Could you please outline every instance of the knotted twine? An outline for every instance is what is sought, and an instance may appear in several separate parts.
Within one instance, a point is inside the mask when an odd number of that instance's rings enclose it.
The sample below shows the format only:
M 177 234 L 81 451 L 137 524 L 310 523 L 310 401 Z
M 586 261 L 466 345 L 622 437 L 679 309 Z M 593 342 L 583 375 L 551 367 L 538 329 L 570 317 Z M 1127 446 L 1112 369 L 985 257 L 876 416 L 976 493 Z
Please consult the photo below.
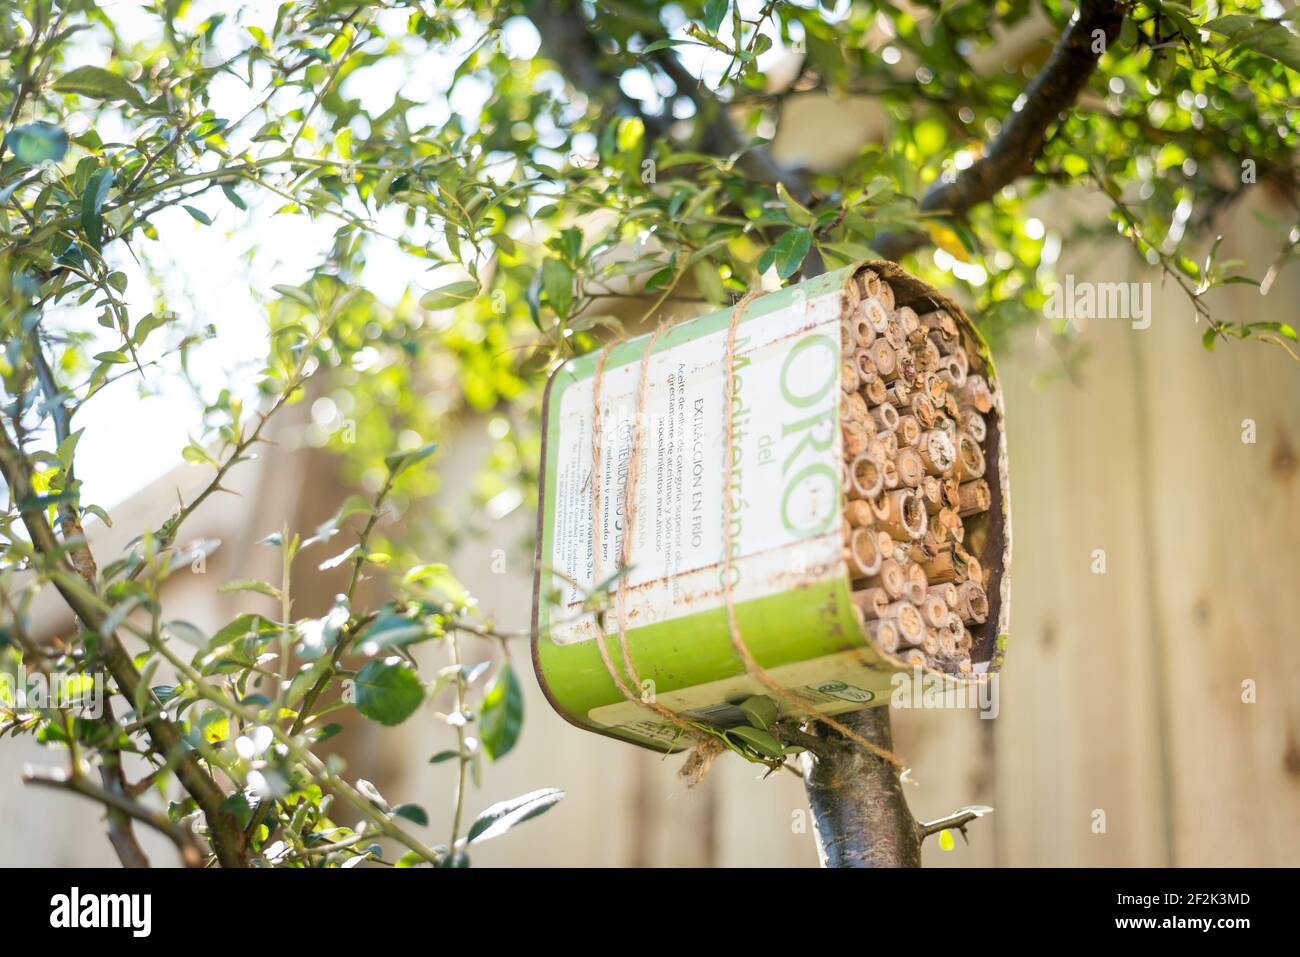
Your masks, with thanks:
M 868 740 L 831 717 L 813 710 L 783 687 L 758 663 L 743 640 L 737 619 L 731 579 L 734 546 L 729 531 L 733 510 L 731 483 L 733 458 L 735 378 L 734 371 L 736 331 L 745 308 L 764 293 L 756 290 L 746 294 L 733 306 L 728 323 L 724 375 L 723 540 L 724 544 L 723 591 L 730 641 L 748 674 L 790 706 L 792 710 L 825 724 L 862 748 L 901 769 L 903 762 L 894 754 Z M 635 693 L 617 670 L 605 643 L 604 630 L 597 621 L 596 644 L 603 664 L 619 692 L 627 699 L 662 717 L 697 742 L 680 771 L 690 787 L 701 781 L 724 746 L 717 736 L 704 732 L 655 700 Z M 636 516 L 636 490 L 639 482 L 643 410 L 648 391 L 648 366 L 659 337 L 676 322 L 660 324 L 648 339 L 639 364 L 639 378 L 633 412 L 633 431 L 623 495 L 624 526 L 618 565 L 624 572 L 629 567 Z M 619 340 L 607 345 L 598 355 L 593 374 L 592 497 L 593 583 L 600 582 L 601 481 L 603 428 L 600 401 L 602 379 L 608 356 Z M 622 660 L 632 684 L 641 688 L 642 682 L 633 663 L 626 638 L 626 572 L 618 578 L 616 596 L 617 637 Z M 842 310 L 849 316 L 860 301 L 851 271 L 843 289 Z

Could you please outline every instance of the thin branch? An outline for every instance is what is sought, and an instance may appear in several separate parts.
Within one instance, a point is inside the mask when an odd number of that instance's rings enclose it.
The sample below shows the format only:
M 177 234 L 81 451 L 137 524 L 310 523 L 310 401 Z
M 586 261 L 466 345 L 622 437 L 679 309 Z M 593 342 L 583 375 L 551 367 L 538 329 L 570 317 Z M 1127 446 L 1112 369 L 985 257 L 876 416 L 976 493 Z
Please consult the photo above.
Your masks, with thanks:
M 973 806 L 958 810 L 942 818 L 929 822 L 924 823 L 918 822 L 917 826 L 922 839 L 947 829 L 957 829 L 966 837 L 965 825 L 991 812 L 991 808 L 979 806 Z
M 94 800 L 105 806 L 109 813 L 123 815 L 157 830 L 170 839 L 180 853 L 182 861 L 187 867 L 202 867 L 203 855 L 192 833 L 174 824 L 163 814 L 132 801 L 119 792 L 100 787 L 88 781 L 80 775 L 65 776 L 30 772 L 22 776 L 23 784 L 69 791 Z
M 1106 0 L 1082 0 L 1074 20 L 1068 25 L 1045 64 L 1024 91 L 1022 106 L 1009 115 L 981 158 L 949 182 L 938 182 L 927 191 L 918 206 L 921 212 L 963 219 L 973 208 L 993 198 L 1003 188 L 1031 171 L 1045 144 L 1048 130 L 1074 103 L 1094 71 L 1101 54 L 1094 33 L 1101 30 L 1106 48 L 1117 36 L 1125 13 L 1122 6 Z M 871 244 L 882 257 L 895 260 L 929 243 L 927 235 L 921 232 L 887 233 Z

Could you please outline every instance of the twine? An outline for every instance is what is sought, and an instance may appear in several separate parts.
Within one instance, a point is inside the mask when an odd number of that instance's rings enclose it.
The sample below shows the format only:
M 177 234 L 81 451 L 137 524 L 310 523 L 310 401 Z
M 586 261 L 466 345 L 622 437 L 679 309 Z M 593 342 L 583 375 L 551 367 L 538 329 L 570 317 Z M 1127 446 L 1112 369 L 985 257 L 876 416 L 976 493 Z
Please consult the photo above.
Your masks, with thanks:
M 734 433 L 733 408 L 735 390 L 734 367 L 736 332 L 743 310 L 763 293 L 751 290 L 733 306 L 728 326 L 724 375 L 725 408 L 724 429 L 723 539 L 724 543 L 723 590 L 730 641 L 749 674 L 795 710 L 825 724 L 869 752 L 900 768 L 904 763 L 893 753 L 871 742 L 830 717 L 814 711 L 776 682 L 754 657 L 743 640 L 737 620 L 730 576 L 734 548 L 728 530 L 732 519 L 731 474 L 731 450 Z M 607 647 L 604 629 L 597 621 L 596 643 L 602 663 L 619 692 L 627 699 L 666 720 L 697 742 L 680 771 L 690 787 L 701 781 L 724 746 L 717 737 L 703 731 L 653 699 L 648 700 L 631 689 L 615 665 Z M 648 389 L 648 365 L 660 335 L 676 323 L 663 323 L 650 335 L 639 364 L 639 379 L 634 407 L 633 432 L 623 499 L 625 522 L 618 566 L 626 571 L 630 561 L 637 511 L 635 501 L 642 447 L 642 416 Z M 603 426 L 600 405 L 602 379 L 607 359 L 618 340 L 606 346 L 597 357 L 593 377 L 592 496 L 593 584 L 600 582 L 601 520 L 601 486 Z M 618 579 L 616 595 L 617 638 L 624 667 L 634 686 L 642 686 L 627 643 L 626 599 L 626 573 Z M 852 311 L 860 299 L 850 276 L 843 291 L 843 310 Z
M 633 685 L 641 688 L 641 680 L 633 663 L 626 639 L 626 570 L 629 564 L 636 517 L 635 494 L 639 478 L 643 408 L 648 389 L 648 364 L 660 335 L 674 323 L 663 323 L 655 330 L 648 341 L 640 362 L 640 376 L 634 408 L 633 433 L 623 500 L 625 520 L 619 558 L 619 568 L 625 572 L 618 580 L 616 596 L 617 637 L 622 660 Z M 701 780 L 722 746 L 716 737 L 702 731 L 653 699 L 647 699 L 630 688 L 614 664 L 607 647 L 603 626 L 597 621 L 596 643 L 603 664 L 618 689 L 626 699 L 664 718 L 698 743 L 681 771 L 692 787 Z M 615 341 L 604 348 L 598 356 L 593 376 L 592 495 L 593 585 L 600 582 L 601 520 L 601 486 L 603 426 L 600 405 L 600 394 L 604 368 L 610 352 L 619 342 Z

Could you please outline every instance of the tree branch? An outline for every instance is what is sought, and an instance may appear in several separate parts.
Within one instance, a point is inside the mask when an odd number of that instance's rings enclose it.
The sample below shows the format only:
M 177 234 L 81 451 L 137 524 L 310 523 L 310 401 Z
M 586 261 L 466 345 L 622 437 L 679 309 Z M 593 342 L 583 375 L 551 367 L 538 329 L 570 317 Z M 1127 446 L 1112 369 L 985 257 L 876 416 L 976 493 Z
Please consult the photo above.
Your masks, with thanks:
M 920 830 L 906 803 L 897 769 L 892 764 L 858 747 L 843 747 L 830 754 L 815 759 L 810 752 L 800 755 L 821 863 L 825 867 L 920 867 Z M 886 751 L 893 751 L 889 707 L 879 706 L 840 716 L 838 720 Z M 846 743 L 834 730 L 814 727 L 817 736 L 839 743 Z
M 100 655 L 122 694 L 130 700 L 136 700 L 142 676 L 114 630 L 104 628 L 106 615 L 97 605 L 98 596 L 63 558 L 61 546 L 42 510 L 28 506 L 20 513 L 34 548 L 49 565 L 49 576 L 68 606 L 89 629 L 104 636 Z M 146 730 L 155 747 L 169 760 L 175 760 L 176 773 L 183 786 L 199 805 L 211 830 L 214 849 L 223 867 L 246 866 L 243 834 L 234 815 L 220 809 L 226 797 L 220 787 L 199 764 L 193 752 L 184 747 L 177 726 L 158 716 L 162 711 L 161 707 L 146 722 Z M 25 458 L 4 428 L 0 428 L 0 468 L 15 503 L 25 503 L 35 497 Z
M 945 817 L 926 823 L 918 823 L 922 839 L 946 829 L 957 828 L 965 836 L 965 825 L 991 812 L 990 808 L 982 806 L 971 806 L 957 811 Z
M 1117 37 L 1124 14 L 1123 6 L 1106 0 L 1082 0 L 1075 16 L 1058 41 L 1045 65 L 1026 88 L 1020 110 L 1013 110 L 983 156 L 950 182 L 938 182 L 927 191 L 919 205 L 921 211 L 963 219 L 972 208 L 993 198 L 1004 187 L 1030 172 L 1044 145 L 1049 127 L 1073 104 L 1095 70 L 1100 54 L 1095 33 L 1100 30 L 1105 39 L 1103 50 Z M 896 260 L 928 243 L 928 237 L 919 231 L 881 235 L 872 245 L 882 257 Z
M 117 814 L 140 822 L 162 833 L 174 843 L 186 867 L 201 867 L 203 856 L 191 832 L 172 823 L 165 815 L 134 802 L 119 792 L 96 786 L 78 774 L 66 777 L 46 774 L 28 773 L 21 777 L 25 784 L 69 791 L 94 800 L 105 806 L 110 815 Z

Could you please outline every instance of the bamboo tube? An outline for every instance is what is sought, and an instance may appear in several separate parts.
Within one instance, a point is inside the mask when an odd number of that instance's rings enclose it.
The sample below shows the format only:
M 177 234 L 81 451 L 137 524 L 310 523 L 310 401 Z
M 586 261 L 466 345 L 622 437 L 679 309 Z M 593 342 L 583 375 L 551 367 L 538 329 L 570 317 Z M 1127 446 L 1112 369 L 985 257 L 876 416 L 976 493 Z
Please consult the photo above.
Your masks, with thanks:
M 948 615 L 951 611 L 944 599 L 936 595 L 927 595 L 920 607 L 927 625 L 937 628 L 944 624 Z
M 861 610 L 864 616 L 869 619 L 881 619 L 889 605 L 889 598 L 881 588 L 867 588 L 852 592 L 851 599 L 854 605 Z
M 927 590 L 927 597 L 936 597 L 943 601 L 949 610 L 955 610 L 957 604 L 959 600 L 959 594 L 958 587 L 952 583 L 945 583 L 943 584 L 931 585 Z
M 899 448 L 897 432 L 891 430 L 877 431 L 876 438 L 880 442 L 884 459 L 891 461 L 896 457 Z
M 977 442 L 982 444 L 985 440 L 987 435 L 986 423 L 983 416 L 972 410 L 969 414 L 965 415 L 962 420 L 962 426 Z
M 959 514 L 956 510 L 946 507 L 939 510 L 937 517 L 936 525 L 947 530 L 947 537 L 957 542 L 961 542 L 964 537 L 964 527 Z
M 965 385 L 969 371 L 969 359 L 964 349 L 956 349 L 949 353 L 943 366 L 941 374 L 946 376 L 948 382 L 956 389 L 961 389 Z
M 848 537 L 850 544 L 850 555 L 858 575 L 862 577 L 876 576 L 881 570 L 883 559 L 874 533 L 865 527 L 854 527 Z
M 930 660 L 938 657 L 941 653 L 942 646 L 940 633 L 937 629 L 925 628 L 920 640 L 920 646 Z
M 959 434 L 956 443 L 957 454 L 955 465 L 956 477 L 963 481 L 980 478 L 985 474 L 986 466 L 983 453 L 975 439 L 965 432 Z
M 865 623 L 864 629 L 876 646 L 886 653 L 892 654 L 898 651 L 900 647 L 900 640 L 897 627 L 891 620 L 874 620 Z
M 960 509 L 960 482 L 953 476 L 949 476 L 941 479 L 941 485 L 944 503 L 948 508 Z
M 991 505 L 991 490 L 987 482 L 983 479 L 978 479 L 970 482 L 962 483 L 959 487 L 959 499 L 958 512 L 962 517 L 987 511 Z
M 845 502 L 844 511 L 844 516 L 854 527 L 870 527 L 874 521 L 874 513 L 870 504 L 866 500 L 856 499 Z
M 872 349 L 868 347 L 858 347 L 853 354 L 853 361 L 858 368 L 859 377 L 862 382 L 867 383 L 877 375 Z
M 962 581 L 972 581 L 983 586 L 983 571 L 980 562 L 973 556 L 963 549 L 956 548 L 956 564 L 959 572 L 959 576 Z
M 954 662 L 957 672 L 963 676 L 970 676 L 973 672 L 973 664 L 969 655 L 959 655 Z
M 870 408 L 869 412 L 871 420 L 875 423 L 877 430 L 893 432 L 898 428 L 900 418 L 897 409 L 887 402 Z
M 919 444 L 919 449 L 926 468 L 929 473 L 935 475 L 946 475 L 954 464 L 955 450 L 951 441 L 945 432 L 937 430 L 931 430 L 923 435 Z
M 861 387 L 862 381 L 857 365 L 851 358 L 841 362 L 841 387 L 845 392 L 854 393 Z M 845 355 L 851 355 L 851 352 L 846 352 Z
M 931 515 L 937 514 L 942 504 L 942 485 L 938 479 L 933 476 L 926 474 L 922 479 L 920 486 L 927 513 Z
M 878 298 L 867 298 L 860 303 L 859 310 L 861 317 L 867 321 L 876 337 L 882 335 L 886 329 L 889 317 L 889 311 Z
M 880 303 L 887 313 L 894 311 L 896 303 L 894 291 L 888 282 L 881 281 L 879 291 L 875 297 Z
M 905 447 L 916 448 L 919 444 L 923 430 L 919 422 L 914 415 L 909 414 L 900 416 L 899 426 L 896 431 L 899 438 L 900 449 Z
M 876 530 L 877 545 L 883 557 L 898 561 L 895 553 L 897 544 L 890 534 L 882 530 Z
M 872 587 L 881 589 L 893 601 L 904 597 L 907 591 L 908 583 L 907 574 L 904 566 L 889 556 L 881 561 L 878 574 L 871 578 L 868 583 Z
M 849 421 L 869 425 L 871 420 L 866 400 L 859 394 L 855 392 L 845 396 L 844 407 L 844 418 Z
M 943 356 L 938 347 L 928 336 L 922 336 L 919 345 L 915 346 L 920 364 L 927 370 L 939 370 L 943 364 Z
M 898 470 L 896 458 L 886 458 L 881 465 L 882 485 L 884 489 L 889 490 L 897 489 L 901 484 L 901 477 Z
M 884 619 L 893 621 L 897 629 L 901 644 L 915 645 L 925 633 L 925 627 L 919 611 L 910 601 L 904 600 L 892 602 L 885 610 Z
M 921 496 L 914 490 L 905 488 L 887 492 L 881 497 L 885 514 L 880 517 L 879 526 L 890 533 L 897 540 L 906 541 L 920 538 L 926 531 L 928 519 Z
M 877 337 L 877 333 L 869 317 L 869 311 L 863 307 L 866 305 L 860 302 L 858 312 L 852 323 L 852 329 L 857 347 L 869 347 Z
M 898 373 L 898 355 L 885 339 L 877 339 L 868 350 L 874 365 L 876 373 L 882 380 L 889 381 L 895 378 Z
M 926 429 L 932 428 L 936 417 L 934 405 L 928 396 L 923 393 L 917 393 L 911 397 L 910 406 L 913 414 L 921 425 Z
M 859 455 L 869 451 L 875 439 L 874 435 L 864 424 L 845 421 L 841 425 L 844 453 L 848 456 L 855 458 Z
M 920 318 L 916 311 L 910 307 L 906 306 L 898 306 L 895 311 L 895 315 L 902 323 L 906 334 L 910 337 L 913 333 L 918 332 L 921 328 Z
M 983 415 L 991 410 L 993 403 L 993 397 L 986 380 L 982 375 L 973 374 L 968 376 L 966 381 L 961 391 L 961 397 L 965 403 L 970 405 Z
M 920 316 L 920 322 L 925 328 L 938 331 L 945 340 L 956 340 L 959 331 L 955 320 L 947 311 L 940 309 Z
M 919 607 L 925 601 L 928 585 L 928 581 L 919 563 L 909 560 L 905 567 L 908 581 L 907 593 L 909 600 Z
M 863 380 L 861 391 L 869 405 L 879 405 L 885 402 L 887 397 L 886 382 L 873 372 L 869 378 Z M 874 362 L 871 366 L 874 370 Z
M 973 645 L 973 637 L 971 632 L 967 629 L 963 629 L 962 635 L 957 642 L 957 649 L 959 653 L 969 658 Z
M 959 578 L 955 561 L 953 548 L 949 546 L 938 551 L 929 561 L 925 562 L 922 566 L 931 584 L 938 584 L 956 582 Z
M 932 372 L 928 372 L 924 374 L 924 387 L 921 391 L 930 398 L 932 402 L 940 403 L 944 401 L 944 396 L 947 390 L 948 383 L 939 376 Z
M 973 581 L 966 581 L 959 586 L 960 601 L 957 611 L 963 622 L 972 622 L 980 625 L 986 621 L 989 609 L 987 596 L 982 586 Z
M 918 378 L 921 374 L 918 371 L 916 359 L 907 348 L 896 349 L 898 376 L 911 384 L 915 384 L 913 388 L 919 388 Z
M 883 473 L 879 462 L 872 456 L 866 453 L 856 455 L 848 468 L 848 481 L 846 492 L 850 499 L 871 499 L 879 495 L 883 487 Z
M 901 485 L 912 488 L 918 487 L 926 476 L 924 464 L 918 451 L 910 446 L 904 446 L 899 448 L 895 462 L 899 479 Z
M 890 317 L 887 323 L 884 334 L 884 338 L 894 349 L 901 350 L 907 346 L 906 333 L 903 323 L 895 316 Z
M 876 299 L 880 296 L 881 289 L 885 284 L 879 275 L 872 270 L 864 270 L 854 277 L 861 297 Z
M 901 649 L 898 654 L 906 667 L 913 670 L 926 668 L 929 664 L 923 650 L 914 647 Z
M 947 629 L 942 629 L 937 632 L 939 647 L 939 651 L 938 655 L 941 659 L 950 660 L 954 659 L 957 655 L 957 643 L 955 638 Z
M 886 386 L 886 401 L 893 405 L 901 413 L 910 410 L 910 401 L 911 389 L 905 380 L 898 378 Z

